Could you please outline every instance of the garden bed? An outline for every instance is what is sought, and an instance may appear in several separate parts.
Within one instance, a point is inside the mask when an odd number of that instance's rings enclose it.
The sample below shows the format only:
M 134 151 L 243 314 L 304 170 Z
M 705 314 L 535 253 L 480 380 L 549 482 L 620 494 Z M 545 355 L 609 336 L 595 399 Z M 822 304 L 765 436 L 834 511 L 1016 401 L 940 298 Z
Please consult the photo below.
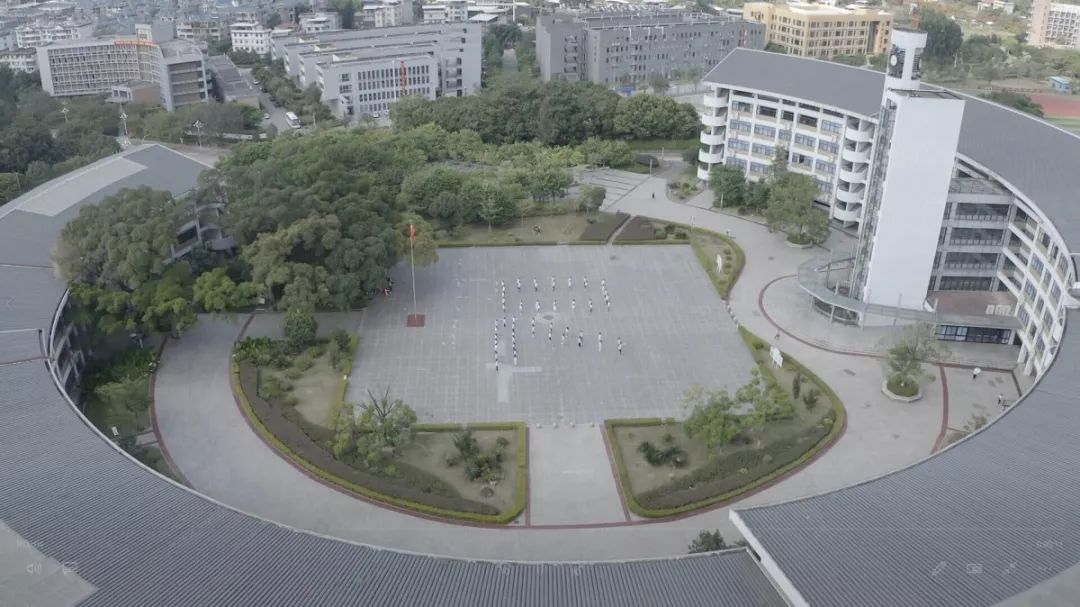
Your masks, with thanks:
M 579 238 L 581 241 L 594 242 L 605 242 L 631 217 L 625 213 L 619 212 L 614 214 L 606 213 L 600 213 L 589 218 L 594 220 L 585 227 Z
M 794 417 L 769 422 L 763 426 L 745 431 L 742 439 L 723 446 L 718 452 L 709 450 L 701 437 L 688 438 L 682 423 L 670 419 L 608 420 L 606 426 L 620 478 L 620 485 L 629 508 L 640 516 L 651 517 L 673 516 L 726 502 L 763 485 L 806 464 L 839 436 L 846 424 L 844 409 L 834 392 L 816 376 L 788 356 L 781 369 L 770 368 L 768 346 L 750 333 L 740 328 L 762 373 L 782 386 L 795 403 Z M 648 463 L 642 443 L 647 441 L 660 450 L 673 447 L 684 453 L 684 462 L 680 467 L 673 461 L 659 466 Z M 797 372 L 802 378 L 800 395 L 811 389 L 817 390 L 820 396 L 812 407 L 792 394 L 792 383 Z
M 690 233 L 690 242 L 699 260 L 720 296 L 724 299 L 728 299 L 731 290 L 739 276 L 745 264 L 745 256 L 741 248 L 733 239 L 707 230 L 695 229 Z M 716 261 L 718 255 L 724 260 L 722 269 L 718 268 Z
M 684 226 L 654 220 L 641 216 L 634 216 L 627 223 L 615 239 L 615 244 L 684 244 L 688 242 L 689 229 Z
M 576 213 L 559 215 L 525 217 L 523 221 L 520 217 L 507 225 L 489 228 L 486 224 L 472 224 L 459 227 L 445 237 L 436 241 L 439 247 L 530 245 L 551 245 L 559 243 L 577 241 L 590 226 L 588 219 L 604 215 L 587 215 Z M 534 230 L 534 226 L 541 228 L 539 234 Z

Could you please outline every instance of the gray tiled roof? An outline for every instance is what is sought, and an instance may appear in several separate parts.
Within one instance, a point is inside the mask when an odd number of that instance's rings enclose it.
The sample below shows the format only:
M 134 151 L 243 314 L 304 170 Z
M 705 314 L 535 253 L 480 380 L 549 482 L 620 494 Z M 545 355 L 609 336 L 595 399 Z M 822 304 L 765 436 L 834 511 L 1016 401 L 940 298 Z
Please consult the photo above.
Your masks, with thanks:
M 249 516 L 164 480 L 126 457 L 78 417 L 53 383 L 43 359 L 13 363 L 40 355 L 36 328 L 47 331 L 63 288 L 48 268 L 14 268 L 0 265 L 0 297 L 12 294 L 8 310 L 0 310 L 0 329 L 32 329 L 0 333 L 0 521 L 48 558 L 77 565 L 77 574 L 93 592 L 82 604 L 115 606 L 172 605 L 426 605 L 439 606 L 510 605 L 608 606 L 643 605 L 717 605 L 723 607 L 781 607 L 784 603 L 748 552 L 741 550 L 675 559 L 645 561 L 553 564 L 470 561 L 404 553 L 314 535 Z M 181 192 L 192 187 L 201 167 L 163 148 L 153 147 L 127 155 L 147 168 L 123 181 Z M 40 605 L 55 588 L 48 580 L 26 582 L 22 562 L 0 548 L 0 605 L 31 595 Z M 43 220 L 39 224 L 52 242 L 64 222 Z M 0 218 L 0 231 L 14 218 L 25 219 L 16 212 Z M 0 248 L 0 264 L 9 263 Z M 100 191 L 88 195 L 100 201 Z
M 807 601 L 814 605 L 991 605 L 1010 598 L 1010 605 L 1076 605 L 1080 584 L 1080 521 L 1076 518 L 1080 496 L 1080 397 L 1075 390 L 1080 372 L 1080 333 L 1066 330 L 1056 361 L 1024 400 L 976 436 L 922 462 L 877 479 L 829 493 L 776 505 L 737 510 L 738 517 Z M 958 151 L 1019 189 L 1048 216 L 1073 251 L 1080 251 L 1080 138 L 1018 112 L 968 96 Z M 884 75 L 839 64 L 739 49 L 730 54 L 706 79 L 799 97 L 866 115 L 880 99 Z

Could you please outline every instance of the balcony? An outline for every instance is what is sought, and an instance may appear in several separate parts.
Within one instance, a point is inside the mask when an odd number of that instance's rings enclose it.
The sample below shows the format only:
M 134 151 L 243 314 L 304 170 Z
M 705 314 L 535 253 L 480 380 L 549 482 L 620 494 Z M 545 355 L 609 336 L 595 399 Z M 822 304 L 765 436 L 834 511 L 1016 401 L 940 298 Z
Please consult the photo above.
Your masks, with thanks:
M 1014 232 L 1024 237 L 1027 241 L 1034 242 L 1037 232 L 1037 225 L 1033 222 L 1021 222 L 1013 221 L 1010 225 Z
M 714 96 L 710 94 L 706 94 L 704 97 L 704 106 L 708 108 L 727 108 L 729 101 L 727 96 L 721 97 Z
M 836 192 L 836 199 L 842 202 L 850 204 L 861 203 L 865 189 L 866 188 L 861 187 L 848 190 L 837 187 Z
M 722 162 L 722 151 L 719 149 L 713 152 L 708 151 L 700 148 L 698 158 L 700 162 L 704 162 L 710 164 L 717 164 Z
M 709 178 L 709 171 L 707 168 L 703 168 L 703 165 L 699 164 L 697 168 L 697 176 L 699 180 L 707 181 Z
M 861 220 L 861 205 L 854 205 L 847 208 L 842 208 L 838 206 L 834 206 L 832 210 L 832 216 L 836 219 L 845 223 L 852 222 L 857 222 Z
M 870 144 L 861 144 L 854 147 L 850 147 L 846 145 L 842 148 L 841 157 L 845 160 L 854 163 L 861 163 L 868 164 L 870 160 Z
M 839 169 L 839 178 L 850 183 L 865 183 L 868 177 L 868 167 L 864 165 L 861 169 L 854 168 L 851 170 L 846 170 L 842 168 Z
M 716 134 L 709 134 L 708 130 L 700 132 L 700 143 L 707 145 L 722 145 L 725 141 L 725 129 L 719 127 Z
M 725 126 L 727 123 L 727 117 L 726 112 L 721 111 L 720 115 L 716 116 L 705 114 L 701 116 L 702 124 L 708 127 Z
M 1007 257 L 1018 267 L 1025 268 L 1029 265 L 1030 254 L 1025 246 L 1018 244 L 1013 244 L 1003 249 Z
M 874 133 L 872 129 L 858 130 L 849 129 L 844 132 L 845 139 L 861 143 L 868 143 L 872 141 Z

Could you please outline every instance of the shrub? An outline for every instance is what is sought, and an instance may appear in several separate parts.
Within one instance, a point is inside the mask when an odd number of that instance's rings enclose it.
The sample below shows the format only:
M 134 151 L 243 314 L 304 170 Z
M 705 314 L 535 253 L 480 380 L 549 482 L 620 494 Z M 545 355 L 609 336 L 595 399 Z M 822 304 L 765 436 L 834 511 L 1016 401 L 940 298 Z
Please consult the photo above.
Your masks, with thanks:
M 318 324 L 311 310 L 295 307 L 287 311 L 284 322 L 284 328 L 285 340 L 294 352 L 301 351 L 315 343 Z
M 802 400 L 806 407 L 811 410 L 817 405 L 820 394 L 820 391 L 815 388 L 812 388 L 802 395 Z
M 792 382 L 792 394 L 795 398 L 799 398 L 801 390 L 801 386 L 803 379 L 802 373 L 797 371 L 794 375 Z
M 312 356 L 309 352 L 304 352 L 296 357 L 293 362 L 293 369 L 301 372 L 309 370 L 314 366 L 314 360 Z M 296 377 L 288 377 L 291 379 L 296 379 Z
M 919 387 L 917 383 L 895 375 L 888 379 L 887 383 L 887 387 L 889 391 L 898 396 L 905 397 L 912 397 L 919 393 Z
M 686 231 L 682 230 L 679 230 L 674 233 L 675 238 L 678 240 L 686 240 L 688 239 L 688 235 Z
M 257 366 L 265 366 L 270 365 L 273 357 L 274 349 L 274 340 L 267 337 L 247 337 L 236 345 L 235 352 L 235 357 L 238 362 L 250 362 Z
M 668 235 L 675 233 L 676 227 L 674 224 L 666 224 L 663 229 Z
M 666 239 L 667 233 L 665 229 L 661 228 L 655 228 L 654 231 L 654 239 L 661 240 Z
M 284 374 L 285 377 L 290 380 L 298 380 L 302 376 L 302 372 L 300 369 L 293 367 L 295 368 L 290 368 L 285 371 Z

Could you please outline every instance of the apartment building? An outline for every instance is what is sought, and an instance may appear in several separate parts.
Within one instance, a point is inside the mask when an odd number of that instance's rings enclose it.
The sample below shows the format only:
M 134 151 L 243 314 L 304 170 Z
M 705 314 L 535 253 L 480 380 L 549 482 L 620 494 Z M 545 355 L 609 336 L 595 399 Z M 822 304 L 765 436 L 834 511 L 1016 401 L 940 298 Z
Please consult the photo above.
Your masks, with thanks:
M 415 23 L 414 6 L 414 0 L 384 0 L 380 3 L 364 4 L 361 10 L 361 17 L 365 25 L 378 28 L 389 27 L 396 27 Z
M 749 2 L 743 5 L 744 18 L 766 25 L 766 42 L 779 46 L 786 54 L 827 59 L 839 55 L 866 54 L 881 54 L 888 50 L 893 18 L 891 13 L 873 8 L 844 8 L 822 3 L 789 3 Z
M 223 26 L 220 20 L 209 17 L 201 17 L 180 20 L 176 21 L 176 39 L 197 43 L 207 43 L 223 40 L 229 33 L 228 28 Z
M 610 85 L 641 83 L 654 74 L 672 77 L 704 74 L 735 48 L 742 46 L 758 49 L 764 48 L 764 27 L 729 15 L 714 16 L 663 10 L 643 10 L 566 13 L 540 17 L 536 32 L 537 59 L 543 80 L 585 81 Z
M 340 29 L 340 17 L 338 13 L 334 12 L 319 12 L 301 15 L 299 19 L 299 28 L 302 33 L 311 34 Z
M 460 23 L 468 20 L 468 4 L 467 0 L 436 0 L 436 2 L 422 5 L 424 24 Z
M 704 180 L 717 162 L 742 167 L 749 179 L 764 179 L 776 147 L 788 148 L 790 170 L 812 176 L 819 184 L 819 203 L 837 225 L 854 233 L 858 240 L 849 252 L 837 247 L 827 257 L 815 257 L 798 268 L 798 285 L 811 296 L 814 309 L 834 321 L 865 326 L 918 322 L 934 323 L 942 340 L 1015 345 L 1023 374 L 1037 376 L 1046 370 L 1062 339 L 1067 306 L 1078 304 L 1068 292 L 1075 282 L 1074 266 L 1060 232 L 1032 202 L 1033 192 L 1069 207 L 1073 195 L 1055 190 L 1045 178 L 1034 178 L 1029 166 L 1016 162 L 1014 147 L 1036 146 L 1062 153 L 1074 138 L 1015 110 L 920 83 L 920 62 L 925 33 L 897 30 L 893 37 L 887 74 L 818 60 L 740 49 L 733 52 L 706 77 L 698 176 Z M 1014 134 L 1014 146 L 1000 146 L 1001 130 Z M 1028 140 L 1033 129 L 1038 129 L 1038 143 Z
M 1080 5 L 1059 3 L 1048 0 L 1034 0 L 1029 28 L 1028 44 L 1041 47 L 1046 46 L 1072 48 L 1080 48 Z
M 451 25 L 436 24 L 357 30 L 338 30 L 311 35 L 303 34 L 272 38 L 270 57 L 282 61 L 288 75 L 296 79 L 302 89 L 314 84 L 322 91 L 322 100 L 338 117 L 345 118 L 384 114 L 393 102 L 405 95 L 419 94 L 431 99 L 444 96 L 460 96 L 472 94 L 480 88 L 481 66 L 481 29 L 479 25 L 464 23 Z
M 35 49 L 13 49 L 0 51 L 0 65 L 4 65 L 14 71 L 28 73 L 32 73 L 37 71 L 37 55 Z
M 21 26 L 15 29 L 16 47 L 21 48 L 34 48 L 55 42 L 84 39 L 90 38 L 93 34 L 94 24 L 88 21 L 84 22 L 68 21 L 59 23 L 48 21 L 41 21 Z
M 233 50 L 252 52 L 261 55 L 266 55 L 269 51 L 271 38 L 274 31 L 254 22 L 243 21 L 233 23 L 228 27 Z
M 155 23 L 151 25 L 138 25 L 135 37 L 96 38 L 53 43 L 37 48 L 37 62 L 44 90 L 54 97 L 113 93 L 114 89 L 129 90 L 132 95 L 145 90 L 148 82 L 158 88 L 158 102 L 169 111 L 194 103 L 206 103 L 208 96 L 208 79 L 204 56 L 194 43 L 174 39 L 171 23 Z

